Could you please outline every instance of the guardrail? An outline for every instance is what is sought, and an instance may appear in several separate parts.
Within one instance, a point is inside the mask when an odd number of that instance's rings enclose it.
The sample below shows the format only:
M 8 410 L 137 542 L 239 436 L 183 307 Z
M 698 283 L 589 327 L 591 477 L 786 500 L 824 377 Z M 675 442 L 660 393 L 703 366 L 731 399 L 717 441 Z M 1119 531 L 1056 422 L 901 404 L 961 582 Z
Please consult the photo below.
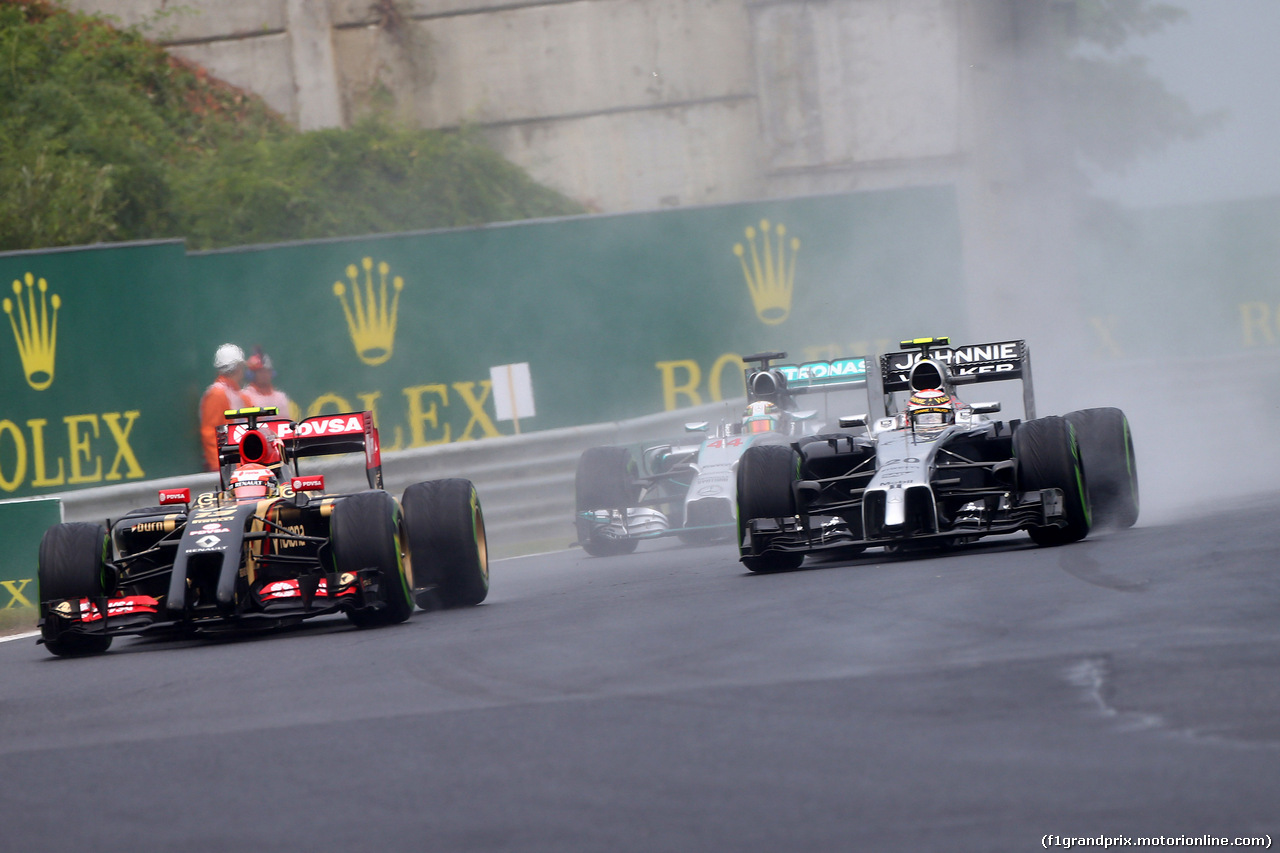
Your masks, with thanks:
M 740 412 L 744 400 L 732 400 L 621 421 L 383 453 L 384 488 L 398 496 L 412 482 L 459 476 L 474 481 L 481 499 L 492 551 L 498 556 L 521 552 L 531 546 L 564 547 L 574 542 L 574 481 L 577 461 L 582 451 L 591 446 L 645 442 L 682 435 L 685 422 L 712 421 Z M 65 521 L 88 521 L 116 518 L 137 507 L 156 505 L 158 489 L 189 487 L 194 494 L 218 489 L 217 474 L 202 473 L 59 493 Z M 334 492 L 367 488 L 362 455 L 308 460 L 303 472 L 326 474 L 326 487 Z
M 464 477 L 475 482 L 484 508 L 491 546 L 496 555 L 519 553 L 535 544 L 559 548 L 573 542 L 574 481 L 577 459 L 590 446 L 657 441 L 682 436 L 684 422 L 713 421 L 739 413 L 746 401 L 737 399 L 628 420 L 383 453 L 386 489 L 397 495 L 410 483 L 446 477 Z M 1235 360 L 1222 358 L 1174 361 L 1145 360 L 1130 363 L 1123 372 L 1106 363 L 1074 368 L 1075 385 L 1091 390 L 1074 405 L 1123 405 L 1137 432 L 1155 433 L 1150 407 L 1133 407 L 1153 375 L 1174 375 L 1186 384 L 1181 398 L 1186 406 L 1186 393 L 1210 407 L 1216 400 L 1242 397 L 1248 384 Z M 66 521 L 88 521 L 119 517 L 132 508 L 154 505 L 160 488 L 190 487 L 194 493 L 217 489 L 217 475 L 205 473 L 72 491 L 48 496 L 60 498 Z M 304 471 L 324 473 L 334 492 L 366 488 L 362 456 L 309 460 Z M 1247 374 L 1258 388 L 1279 375 L 1280 370 L 1269 360 L 1250 364 Z

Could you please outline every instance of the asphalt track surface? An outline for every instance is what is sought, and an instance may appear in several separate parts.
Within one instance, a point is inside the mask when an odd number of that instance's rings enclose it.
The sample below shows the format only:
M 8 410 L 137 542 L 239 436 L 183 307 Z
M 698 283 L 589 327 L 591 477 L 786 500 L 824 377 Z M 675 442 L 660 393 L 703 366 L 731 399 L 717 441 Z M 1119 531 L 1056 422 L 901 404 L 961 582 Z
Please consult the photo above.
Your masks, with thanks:
M 1182 523 L 1140 527 L 1060 548 L 1036 549 L 1022 536 L 948 555 L 894 560 L 879 554 L 787 574 L 751 577 L 739 567 L 732 548 L 652 544 L 627 557 L 595 559 L 574 551 L 495 562 L 490 602 L 474 610 L 424 613 L 394 628 L 357 632 L 339 618 L 252 640 L 211 642 L 119 640 L 105 657 L 57 660 L 29 639 L 0 644 L 0 848 L 110 851 L 405 850 L 460 851 L 1023 851 L 1041 848 L 1042 837 L 1280 837 L 1280 501 L 1274 496 Z

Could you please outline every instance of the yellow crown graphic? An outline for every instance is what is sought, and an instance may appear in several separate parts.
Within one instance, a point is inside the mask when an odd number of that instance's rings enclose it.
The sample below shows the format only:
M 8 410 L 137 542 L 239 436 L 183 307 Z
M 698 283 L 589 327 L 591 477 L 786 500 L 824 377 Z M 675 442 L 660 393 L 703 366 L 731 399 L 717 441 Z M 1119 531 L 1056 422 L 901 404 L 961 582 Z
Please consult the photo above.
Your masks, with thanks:
M 767 325 L 779 325 L 789 316 L 794 282 L 796 257 L 800 247 L 799 239 L 786 240 L 786 226 L 779 223 L 776 227 L 776 242 L 771 241 L 771 223 L 767 220 L 760 220 L 760 241 L 754 227 L 749 226 L 744 230 L 749 245 L 750 263 L 747 258 L 747 250 L 742 243 L 735 244 L 733 251 L 740 261 L 758 318 Z
M 56 293 L 47 298 L 48 283 L 43 277 L 38 280 L 39 301 L 36 295 L 36 280 L 32 272 L 26 272 L 25 279 L 27 297 L 25 305 L 22 297 L 23 283 L 14 279 L 12 286 L 15 299 L 3 299 L 3 308 L 9 318 L 27 382 L 34 390 L 44 390 L 52 384 L 54 377 L 54 367 L 57 336 L 57 314 L 62 302 Z M 48 311 L 50 302 L 54 311 Z
M 399 296 L 404 286 L 403 277 L 395 276 L 393 282 L 394 294 L 388 307 L 388 263 L 378 263 L 379 285 L 375 288 L 372 272 L 374 264 L 372 258 L 366 257 L 362 261 L 365 283 L 362 298 L 358 267 L 354 264 L 347 266 L 346 273 L 351 285 L 350 305 L 346 295 L 348 286 L 339 281 L 334 283 L 333 291 L 342 304 L 352 342 L 360 359 L 370 366 L 383 364 L 391 357 L 396 328 Z

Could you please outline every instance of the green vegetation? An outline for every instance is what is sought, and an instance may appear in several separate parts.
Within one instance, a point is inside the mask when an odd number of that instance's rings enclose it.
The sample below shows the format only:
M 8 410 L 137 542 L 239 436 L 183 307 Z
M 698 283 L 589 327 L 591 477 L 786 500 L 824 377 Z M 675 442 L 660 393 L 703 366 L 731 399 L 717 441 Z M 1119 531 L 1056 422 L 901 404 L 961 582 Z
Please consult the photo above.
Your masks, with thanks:
M 519 169 L 465 132 L 432 132 L 394 126 L 377 118 L 367 118 L 349 130 L 328 130 L 282 135 L 225 145 L 215 157 L 202 158 L 174 181 L 174 188 L 185 201 L 181 214 L 182 233 L 196 246 L 230 245 L 312 237 L 400 231 L 569 214 L 583 211 L 560 195 L 535 183 Z
M 454 226 L 582 212 L 573 202 L 536 183 L 467 132 L 416 131 L 374 116 L 352 129 L 300 133 L 270 111 L 259 98 L 206 76 L 203 70 L 177 60 L 135 30 L 119 30 L 98 19 L 66 11 L 43 0 L 0 0 L 0 250 L 184 236 L 193 248 Z

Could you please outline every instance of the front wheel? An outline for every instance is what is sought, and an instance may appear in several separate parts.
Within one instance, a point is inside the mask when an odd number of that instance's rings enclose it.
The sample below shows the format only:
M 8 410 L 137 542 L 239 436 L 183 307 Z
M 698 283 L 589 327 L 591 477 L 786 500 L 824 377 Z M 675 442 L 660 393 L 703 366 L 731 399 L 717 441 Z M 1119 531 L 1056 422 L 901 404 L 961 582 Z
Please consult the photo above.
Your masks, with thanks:
M 799 456 L 790 445 L 756 445 L 748 448 L 739 461 L 737 472 L 737 495 L 739 518 L 745 520 L 760 518 L 788 518 L 797 515 L 793 486 L 799 472 Z
M 1082 462 L 1087 475 L 1090 500 L 1096 527 L 1131 528 L 1137 521 L 1140 506 L 1137 469 L 1132 437 L 1127 419 L 1121 409 L 1110 407 L 1100 407 L 1070 412 L 1065 416 L 1075 429 L 1080 448 Z
M 639 540 L 611 538 L 600 534 L 601 525 L 583 516 L 601 510 L 618 511 L 624 513 L 638 502 L 640 489 L 637 483 L 637 468 L 629 450 L 625 447 L 601 446 L 587 449 L 580 457 L 575 474 L 576 529 L 579 541 L 587 555 L 601 557 L 628 554 L 636 550 Z
M 334 506 L 330 528 L 333 568 L 337 574 L 350 573 L 358 575 L 366 592 L 374 591 L 373 600 L 365 607 L 347 612 L 348 619 L 359 628 L 367 628 L 403 622 L 411 615 L 413 608 L 410 585 L 402 555 L 403 524 L 400 508 L 392 496 L 384 491 L 374 490 L 349 495 Z M 364 583 L 372 568 L 375 584 Z
M 474 485 L 467 479 L 453 478 L 413 484 L 405 490 L 403 504 L 409 536 L 409 548 L 416 597 L 426 608 L 432 595 L 445 607 L 474 606 L 484 601 L 489 590 L 487 540 L 482 510 Z
M 37 572 L 39 596 L 43 620 L 41 631 L 44 644 L 51 653 L 62 658 L 103 653 L 110 647 L 112 639 L 109 635 L 62 630 L 66 621 L 59 615 L 45 612 L 45 601 L 71 601 L 73 607 L 78 608 L 80 600 L 88 599 L 96 605 L 97 600 L 104 596 L 105 564 L 108 542 L 106 528 L 101 524 L 73 522 L 57 524 L 47 530 L 39 546 Z
M 752 573 L 771 573 L 796 569 L 803 563 L 804 553 L 769 551 L 769 538 L 764 536 L 751 536 L 746 532 L 751 519 L 792 519 L 797 513 L 793 484 L 799 473 L 799 456 L 791 445 L 770 445 L 749 446 L 739 461 L 737 472 L 737 499 L 740 553 L 743 565 Z
M 1060 545 L 1081 540 L 1089 533 L 1092 522 L 1087 483 L 1076 436 L 1071 424 L 1064 417 L 1051 416 L 1023 422 L 1014 434 L 1012 444 L 1020 490 L 1026 491 L 1054 488 L 1062 490 L 1066 522 L 1065 526 L 1033 526 L 1029 531 L 1032 540 L 1043 546 Z

